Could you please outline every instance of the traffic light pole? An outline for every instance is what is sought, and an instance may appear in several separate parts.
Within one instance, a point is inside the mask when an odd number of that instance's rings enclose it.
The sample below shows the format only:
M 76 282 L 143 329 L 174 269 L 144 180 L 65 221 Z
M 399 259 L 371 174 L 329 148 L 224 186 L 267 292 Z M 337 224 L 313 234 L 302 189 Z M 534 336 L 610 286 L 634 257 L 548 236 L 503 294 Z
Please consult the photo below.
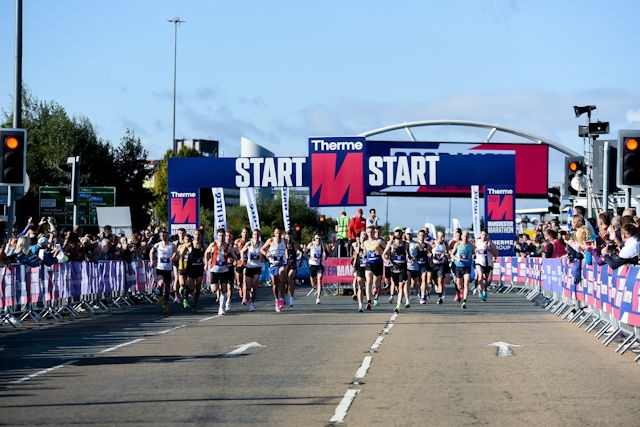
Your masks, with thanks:
M 22 0 L 16 0 L 15 31 L 15 49 L 14 72 L 14 97 L 13 120 L 13 127 L 17 129 L 21 128 L 22 96 L 22 20 Z M 12 236 L 13 230 L 15 211 L 14 205 L 12 202 L 13 186 L 7 186 L 7 239 Z

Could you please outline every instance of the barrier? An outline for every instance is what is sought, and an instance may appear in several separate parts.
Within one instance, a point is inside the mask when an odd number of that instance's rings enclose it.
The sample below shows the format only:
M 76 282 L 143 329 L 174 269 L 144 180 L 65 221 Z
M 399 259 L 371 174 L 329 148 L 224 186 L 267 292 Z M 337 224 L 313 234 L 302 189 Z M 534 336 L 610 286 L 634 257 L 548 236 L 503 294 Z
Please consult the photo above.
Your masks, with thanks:
M 594 336 L 598 339 L 604 338 L 602 342 L 606 347 L 616 339 L 621 341 L 615 351 L 622 355 L 640 340 L 640 266 L 626 265 L 614 270 L 607 265 L 600 266 L 569 263 L 568 258 L 549 259 L 533 258 L 499 257 L 494 262 L 493 279 L 500 282 L 499 291 L 505 293 L 515 291 L 525 296 L 537 305 L 581 327 L 586 324 L 585 332 L 591 332 L 599 328 Z M 640 360 L 640 354 L 635 360 Z

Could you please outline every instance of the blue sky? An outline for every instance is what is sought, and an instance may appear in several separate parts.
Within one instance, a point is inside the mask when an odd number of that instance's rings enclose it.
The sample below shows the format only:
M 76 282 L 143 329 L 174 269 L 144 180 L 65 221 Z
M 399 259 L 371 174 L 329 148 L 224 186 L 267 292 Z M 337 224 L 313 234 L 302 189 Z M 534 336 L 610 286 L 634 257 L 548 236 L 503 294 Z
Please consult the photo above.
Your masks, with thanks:
M 176 138 L 217 138 L 224 156 L 238 156 L 242 135 L 274 152 L 276 156 L 307 155 L 307 137 L 353 135 L 396 123 L 426 120 L 468 120 L 497 124 L 549 139 L 580 153 L 586 148 L 576 129 L 586 120 L 573 117 L 572 105 L 597 105 L 591 120 L 610 121 L 613 139 L 619 129 L 640 129 L 640 59 L 639 2 L 632 0 L 612 1 L 454 1 L 322 1 L 225 2 L 200 0 L 142 1 L 24 0 L 23 81 L 38 99 L 58 102 L 70 115 L 85 116 L 95 125 L 99 136 L 117 145 L 128 127 L 140 137 L 152 158 L 160 158 L 171 145 L 174 25 L 166 21 L 176 15 L 185 21 L 178 29 Z M 388 211 L 391 225 L 422 226 L 426 220 L 445 225 L 449 215 L 449 200 L 390 198 Z M 12 108 L 15 1 L 3 0 L 0 6 L 0 107 Z M 486 130 L 444 128 L 416 130 L 416 136 L 422 140 L 454 139 L 480 143 L 486 136 Z M 451 203 L 452 216 L 460 218 L 464 227 L 471 224 L 470 201 L 456 198 Z M 552 150 L 549 183 L 561 181 L 562 157 Z M 369 205 L 385 216 L 387 209 L 386 198 L 370 198 Z M 519 207 L 547 207 L 546 200 L 519 202 Z M 516 137 L 495 135 L 494 140 L 520 141 Z M 337 209 L 325 209 L 326 213 L 335 217 Z

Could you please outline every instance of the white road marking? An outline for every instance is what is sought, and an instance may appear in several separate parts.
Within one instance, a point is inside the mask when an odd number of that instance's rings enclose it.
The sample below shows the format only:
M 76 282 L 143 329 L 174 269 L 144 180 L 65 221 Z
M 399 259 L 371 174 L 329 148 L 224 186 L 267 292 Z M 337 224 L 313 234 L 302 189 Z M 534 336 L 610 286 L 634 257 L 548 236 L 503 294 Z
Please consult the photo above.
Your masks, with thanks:
M 144 338 L 139 338 L 141 339 L 138 339 L 123 343 L 103 350 L 98 353 L 105 353 L 110 352 L 119 348 L 133 344 L 144 340 Z
M 381 345 L 383 340 L 384 340 L 384 336 L 379 336 L 371 347 L 372 350 L 377 350 L 380 346 Z
M 371 365 L 372 360 L 372 356 L 366 356 L 363 360 L 362 364 L 358 370 L 357 371 L 355 375 L 356 378 L 363 378 L 365 377 L 367 372 Z
M 510 347 L 521 347 L 520 345 L 507 343 L 505 342 L 495 342 L 491 344 L 487 344 L 486 347 L 490 347 L 493 346 L 497 347 L 497 357 L 514 357 L 515 353 L 511 349 Z
M 333 416 L 329 422 L 334 423 L 338 423 L 343 422 L 346 417 L 349 408 L 355 398 L 360 391 L 359 389 L 348 389 L 338 406 L 336 408 Z
M 39 371 L 17 380 L 11 381 L 11 383 L 21 383 L 36 377 L 40 375 L 48 373 L 58 369 L 72 364 L 78 361 L 76 360 L 70 360 L 59 365 Z
M 225 354 L 224 357 L 232 357 L 237 356 L 243 353 L 248 349 L 254 347 L 267 347 L 256 342 L 250 342 L 252 343 L 248 343 L 237 346 L 236 350 L 234 350 Z

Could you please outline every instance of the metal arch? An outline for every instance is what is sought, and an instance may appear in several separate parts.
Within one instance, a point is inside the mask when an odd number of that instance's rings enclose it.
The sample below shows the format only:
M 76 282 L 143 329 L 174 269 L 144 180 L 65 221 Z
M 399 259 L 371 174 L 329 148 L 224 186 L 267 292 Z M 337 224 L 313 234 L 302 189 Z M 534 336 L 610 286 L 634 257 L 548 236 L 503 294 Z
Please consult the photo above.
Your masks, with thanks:
M 569 156 L 579 156 L 580 154 L 550 140 L 509 128 L 498 125 L 480 122 L 460 120 L 429 120 L 427 121 L 408 122 L 389 126 L 361 133 L 357 136 L 362 136 L 367 137 L 384 133 L 400 129 L 405 129 L 412 141 L 416 141 L 410 128 L 414 127 L 431 126 L 445 126 L 449 125 L 458 126 L 465 126 L 491 129 L 485 142 L 489 143 L 496 131 L 508 133 L 530 140 L 537 144 L 542 144 L 547 145 Z

